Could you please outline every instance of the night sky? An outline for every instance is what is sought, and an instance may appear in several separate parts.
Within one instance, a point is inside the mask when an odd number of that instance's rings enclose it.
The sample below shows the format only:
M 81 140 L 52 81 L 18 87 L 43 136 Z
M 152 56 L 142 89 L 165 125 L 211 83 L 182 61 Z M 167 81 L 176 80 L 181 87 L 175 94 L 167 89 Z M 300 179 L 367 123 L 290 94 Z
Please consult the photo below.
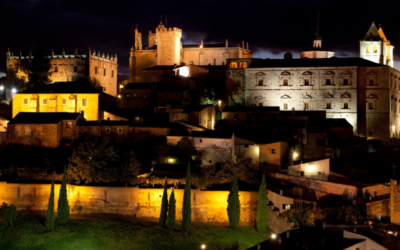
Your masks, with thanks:
M 199 44 L 202 39 L 206 43 L 224 43 L 226 38 L 234 46 L 243 41 L 248 42 L 254 57 L 269 58 L 282 58 L 285 51 L 292 51 L 294 58 L 299 58 L 299 52 L 311 48 L 316 31 L 318 11 L 320 12 L 320 35 L 322 39 L 322 48 L 335 51 L 337 57 L 359 56 L 359 41 L 365 36 L 374 18 L 377 25 L 381 24 L 385 35 L 395 47 L 395 68 L 400 69 L 400 21 L 397 7 L 388 3 L 382 4 L 376 1 L 297 1 L 226 1 L 222 0 L 204 1 L 138 1 L 98 0 L 94 1 L 76 0 L 0 0 L 0 18 L 2 25 L 0 49 L 4 56 L 0 63 L 0 76 L 4 75 L 6 59 L 5 54 L 8 47 L 15 53 L 20 51 L 25 52 L 41 48 L 50 52 L 52 48 L 56 53 L 60 53 L 63 47 L 67 51 L 73 51 L 75 47 L 80 51 L 86 51 L 89 46 L 97 51 L 118 55 L 119 72 L 124 78 L 128 78 L 129 52 L 134 42 L 134 30 L 137 23 L 143 36 L 143 47 L 147 47 L 147 37 L 150 29 L 153 33 L 160 20 L 160 15 L 167 16 L 167 27 L 177 27 L 183 30 L 183 44 Z

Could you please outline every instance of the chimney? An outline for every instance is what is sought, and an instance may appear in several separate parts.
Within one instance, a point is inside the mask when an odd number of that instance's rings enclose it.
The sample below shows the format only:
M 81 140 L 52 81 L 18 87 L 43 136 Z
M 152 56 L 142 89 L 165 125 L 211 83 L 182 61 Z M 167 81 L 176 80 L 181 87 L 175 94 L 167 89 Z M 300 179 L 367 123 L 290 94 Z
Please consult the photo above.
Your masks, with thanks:
M 74 54 L 76 57 L 77 55 L 77 49 L 75 47 Z
M 295 113 L 295 108 L 293 106 L 292 110 L 292 114 L 294 117 Z
M 62 56 L 65 56 L 65 51 L 63 47 L 62 52 Z
M 228 47 L 228 39 L 226 39 L 226 44 L 225 45 L 227 49 Z

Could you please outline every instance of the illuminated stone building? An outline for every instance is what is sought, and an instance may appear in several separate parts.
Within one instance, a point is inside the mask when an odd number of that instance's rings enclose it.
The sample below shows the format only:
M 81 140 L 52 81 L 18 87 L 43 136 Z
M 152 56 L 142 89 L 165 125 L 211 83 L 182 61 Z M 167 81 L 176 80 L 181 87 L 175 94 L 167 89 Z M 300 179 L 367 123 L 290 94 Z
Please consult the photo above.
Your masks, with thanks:
M 75 49 L 74 53 L 68 53 L 63 50 L 60 54 L 56 54 L 52 51 L 48 56 L 51 67 L 50 70 L 50 80 L 53 82 L 61 82 L 72 81 L 74 77 L 78 76 L 79 74 L 86 75 L 90 77 L 98 79 L 103 88 L 104 92 L 113 96 L 117 96 L 117 78 L 118 64 L 117 55 L 111 55 L 93 51 L 89 48 L 86 53 L 79 52 Z M 28 81 L 29 68 L 33 58 L 32 53 L 24 54 L 20 53 L 16 54 L 7 50 L 6 57 L 7 79 L 14 79 L 16 78 L 24 82 Z
M 135 29 L 135 45 L 131 48 L 130 57 L 130 71 L 129 82 L 143 82 L 143 70 L 155 66 L 172 65 L 225 65 L 226 59 L 233 58 L 251 58 L 252 54 L 247 45 L 242 42 L 242 46 L 233 46 L 228 44 L 227 40 L 225 44 L 204 44 L 202 40 L 200 44 L 187 45 L 183 45 L 181 41 L 182 34 L 182 30 L 178 28 L 165 27 L 161 21 L 155 32 L 149 31 L 148 40 L 148 47 L 144 48 L 142 40 L 142 33 Z
M 390 61 L 386 60 L 382 63 L 372 62 L 373 57 L 369 57 L 369 60 L 362 59 L 364 42 L 361 42 L 361 58 L 312 57 L 307 58 L 293 59 L 290 54 L 286 54 L 284 59 L 263 59 L 243 58 L 227 60 L 227 87 L 229 101 L 243 102 L 247 106 L 278 106 L 282 110 L 326 110 L 326 118 L 345 118 L 353 127 L 353 134 L 371 139 L 377 139 L 388 140 L 393 137 L 398 137 L 400 128 L 400 72 L 391 67 Z M 374 33 L 373 24 L 367 34 Z M 239 64 L 246 64 L 247 68 L 239 68 Z M 392 52 L 393 45 L 389 48 Z M 379 34 L 383 34 L 380 28 Z
M 79 113 L 84 112 L 83 117 L 89 121 L 104 119 L 104 109 L 111 108 L 116 104 L 116 98 L 107 94 L 99 92 L 88 86 L 83 86 L 74 82 L 60 82 L 24 91 L 14 95 L 12 105 L 12 118 L 16 117 L 21 112 L 45 113 L 50 112 L 58 112 Z

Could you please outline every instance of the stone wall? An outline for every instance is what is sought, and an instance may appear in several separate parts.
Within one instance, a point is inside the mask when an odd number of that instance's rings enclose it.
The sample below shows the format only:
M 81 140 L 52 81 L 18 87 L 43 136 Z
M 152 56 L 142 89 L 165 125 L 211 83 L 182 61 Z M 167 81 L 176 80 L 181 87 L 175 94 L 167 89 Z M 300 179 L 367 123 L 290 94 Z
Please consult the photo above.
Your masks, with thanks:
M 400 188 L 399 184 L 397 180 L 392 180 L 391 178 L 390 185 L 391 190 L 390 197 L 390 221 L 391 223 L 400 225 Z
M 130 215 L 134 215 L 139 218 L 144 217 L 148 217 L 159 218 L 163 189 L 145 189 L 133 187 L 92 187 L 68 185 L 68 196 L 71 209 L 71 213 L 93 214 L 100 213 L 104 213 Z M 0 203 L 4 202 L 16 205 L 18 209 L 46 210 L 51 184 L 11 184 L 0 181 Z M 206 191 L 192 190 L 192 221 L 226 223 L 228 222 L 227 210 L 227 205 L 228 191 Z M 254 223 L 256 219 L 257 196 L 259 192 L 240 192 L 241 212 L 241 223 Z M 288 230 L 293 224 L 286 222 L 286 218 L 279 216 L 279 211 L 274 211 L 271 205 L 269 209 L 270 228 L 277 233 Z M 183 189 L 175 189 L 176 207 L 176 219 L 181 221 L 182 215 Z M 60 186 L 58 183 L 55 187 L 55 209 L 57 209 L 57 203 Z M 170 195 L 171 189 L 168 189 L 168 196 Z

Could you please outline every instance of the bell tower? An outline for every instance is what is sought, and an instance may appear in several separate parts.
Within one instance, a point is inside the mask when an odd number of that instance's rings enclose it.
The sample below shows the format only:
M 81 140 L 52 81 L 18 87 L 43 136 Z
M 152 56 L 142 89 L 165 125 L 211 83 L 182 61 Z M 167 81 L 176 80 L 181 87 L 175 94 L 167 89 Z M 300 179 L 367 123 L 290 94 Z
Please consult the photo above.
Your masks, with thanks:
M 180 46 L 181 44 L 182 30 L 176 27 L 172 28 L 168 28 L 164 26 L 164 25 L 161 19 L 160 23 L 156 29 L 157 61 L 157 65 L 175 65 L 173 64 L 180 65 L 180 50 L 181 50 Z
M 136 25 L 135 34 L 135 47 L 134 45 L 135 50 L 142 50 L 142 36 L 141 32 L 138 31 L 138 25 Z

